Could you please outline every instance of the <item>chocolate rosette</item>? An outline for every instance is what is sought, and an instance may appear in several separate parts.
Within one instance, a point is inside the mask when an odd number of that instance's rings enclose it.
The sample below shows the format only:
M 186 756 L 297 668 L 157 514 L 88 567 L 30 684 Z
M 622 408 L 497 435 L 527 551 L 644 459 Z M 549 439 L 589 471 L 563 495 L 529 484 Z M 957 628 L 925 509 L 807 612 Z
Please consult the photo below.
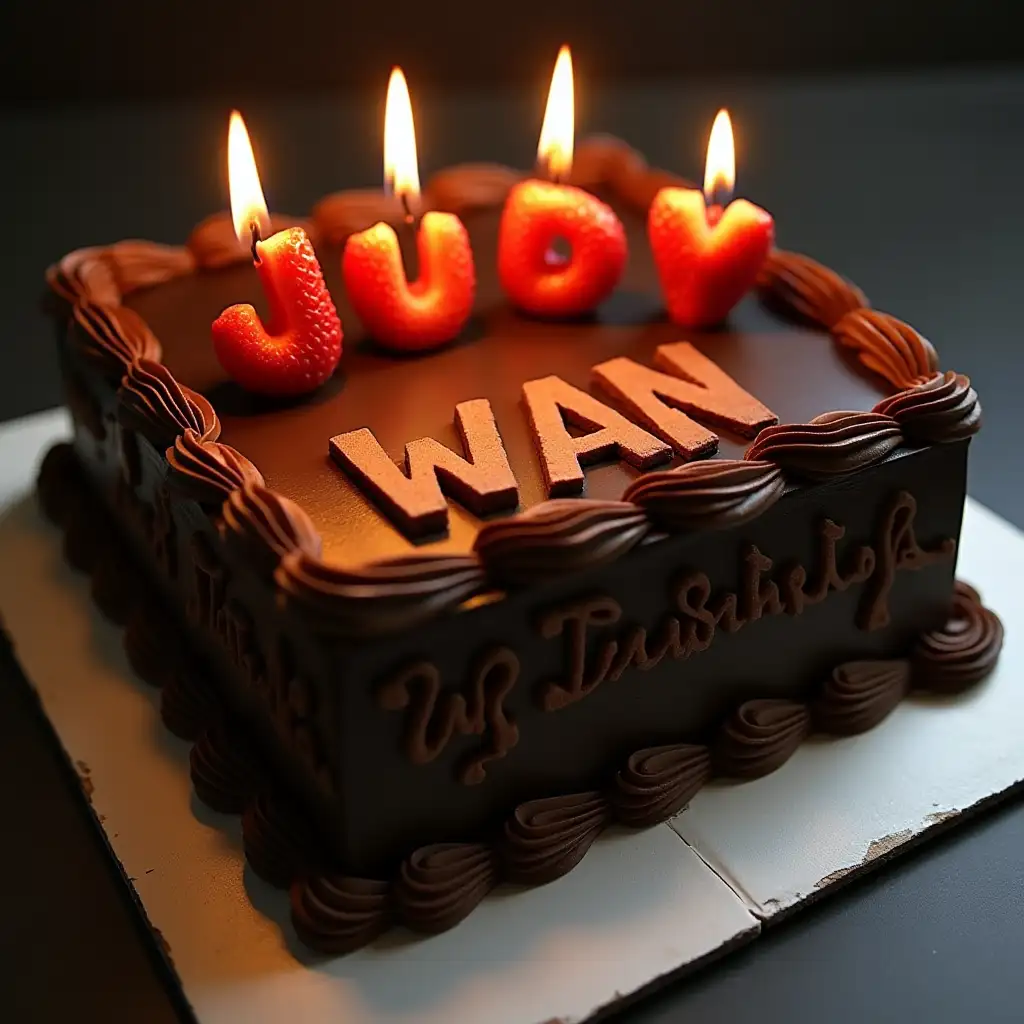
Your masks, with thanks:
M 545 502 L 520 515 L 485 525 L 477 536 L 474 549 L 492 580 L 502 586 L 524 586 L 572 572 L 608 564 L 631 550 L 649 531 L 650 525 L 643 511 L 628 501 L 606 501 L 582 499 L 553 499 Z
M 502 165 L 486 163 L 456 165 L 436 172 L 429 180 L 424 191 L 430 208 L 460 214 L 475 210 L 498 208 L 503 204 L 511 188 L 525 177 L 523 173 Z
M 873 728 L 886 718 L 907 693 L 909 687 L 910 667 L 906 660 L 868 660 L 841 664 L 835 669 L 812 706 L 812 717 L 815 728 L 832 735 L 845 736 L 858 734 Z
M 85 476 L 78 456 L 71 443 L 62 442 L 54 445 L 47 451 L 41 463 L 37 478 L 37 495 L 44 516 L 56 525 L 66 528 L 77 518 L 76 514 L 87 498 Z
M 385 193 L 382 189 L 350 189 L 337 192 L 324 197 L 314 207 L 311 217 L 318 238 L 330 245 L 340 245 L 352 234 L 365 230 L 380 221 L 395 227 L 403 223 L 406 215 L 400 196 Z M 422 210 L 422 204 L 416 204 L 410 210 L 417 216 Z
M 170 624 L 162 607 L 150 602 L 145 602 L 136 605 L 128 621 L 123 637 L 123 645 L 128 661 L 136 675 L 148 684 L 159 687 L 163 686 L 177 667 L 181 643 L 175 629 Z M 138 591 L 122 578 L 122 586 L 133 598 Z
M 764 776 L 776 770 L 787 761 L 810 731 L 810 713 L 803 703 L 782 699 L 758 699 L 748 701 L 741 705 L 722 727 L 713 750 L 713 764 L 718 774 L 737 779 L 752 779 Z
M 87 301 L 73 307 L 74 324 L 71 335 L 74 345 L 91 364 L 110 382 L 119 382 L 135 360 L 159 361 L 162 355 L 160 343 L 141 317 L 133 310 Z
M 120 306 L 123 296 L 135 290 L 160 284 L 195 271 L 195 260 L 185 248 L 138 240 L 126 240 L 104 248 L 86 248 L 70 253 L 47 271 L 47 280 L 53 290 L 71 303 L 90 301 L 112 307 Z
M 711 776 L 711 757 L 708 747 L 694 744 L 672 744 L 642 749 L 630 756 L 624 769 L 616 774 L 610 798 L 617 819 L 625 825 L 638 828 L 653 825 L 666 820 L 684 808 Z
M 770 462 L 731 460 L 710 460 L 691 463 L 677 469 L 647 474 L 634 481 L 625 492 L 622 500 L 639 505 L 659 528 L 670 530 L 727 529 L 755 518 L 772 506 L 784 494 L 785 482 L 781 469 Z
M 272 573 L 284 555 L 293 552 L 300 552 L 312 558 L 318 558 L 321 550 L 321 539 L 309 516 L 298 504 L 260 484 L 250 483 L 232 492 L 221 508 L 227 542 L 252 559 L 262 571 Z
M 971 436 L 980 429 L 982 420 L 980 401 L 967 376 L 948 371 L 884 399 L 875 406 L 874 411 L 892 417 L 899 425 L 904 436 L 909 440 L 928 444 L 958 441 Z
M 839 344 L 854 351 L 863 365 L 881 376 L 896 388 L 909 388 L 932 377 L 938 371 L 938 357 L 931 343 L 907 324 L 887 314 L 867 309 L 850 311 L 833 327 L 833 335 Z
M 238 729 L 228 728 L 222 723 L 215 723 L 206 730 L 192 748 L 190 755 L 190 775 L 197 798 L 212 810 L 224 813 L 241 813 L 256 793 L 261 777 L 258 756 L 242 737 Z
M 392 631 L 411 628 L 486 590 L 485 574 L 478 560 L 470 556 L 416 555 L 375 563 L 358 569 L 347 569 L 330 565 L 296 550 L 284 556 L 275 574 L 277 583 L 313 628 L 326 633 L 352 638 L 378 636 Z
M 467 916 L 498 882 L 497 863 L 493 851 L 485 844 L 441 843 L 419 848 L 402 863 L 394 890 L 395 905 L 401 920 L 413 930 L 428 933 L 437 933 L 448 930 Z
M 264 486 L 264 479 L 252 462 L 231 447 L 216 441 L 204 441 L 195 430 L 187 429 L 166 451 L 165 456 L 169 466 L 168 481 L 177 493 L 205 505 L 220 505 L 233 491 L 250 485 Z
M 275 888 L 288 888 L 295 878 L 314 872 L 322 859 L 316 839 L 307 821 L 294 811 L 293 802 L 287 797 L 261 793 L 247 805 L 241 820 L 243 845 L 246 858 L 251 868 L 262 879 Z
M 950 618 L 942 628 L 922 634 L 912 654 L 912 670 L 914 684 L 937 693 L 957 693 L 980 681 L 990 674 L 997 662 L 1003 644 L 1003 626 L 997 615 L 983 606 L 977 592 L 967 584 L 956 581 Z
M 219 697 L 208 683 L 203 674 L 190 663 L 186 663 L 173 669 L 162 688 L 160 696 L 160 715 L 165 726 L 176 736 L 184 740 L 195 741 L 204 730 L 222 717 L 223 711 Z
M 123 379 L 118 394 L 118 417 L 123 426 L 137 431 L 145 437 L 161 452 L 173 444 L 177 437 L 191 428 L 202 440 L 215 441 L 220 434 L 220 423 L 211 404 L 204 396 L 178 383 L 164 364 L 148 359 L 135 359 Z
M 764 428 L 744 455 L 746 461 L 769 461 L 780 467 L 788 476 L 813 481 L 821 481 L 848 474 L 883 461 L 902 441 L 901 431 L 892 417 L 875 412 L 831 412 L 817 417 L 807 424 L 782 424 Z
M 786 318 L 830 330 L 849 312 L 868 306 L 868 301 L 860 289 L 825 266 L 803 255 L 776 249 L 769 255 L 759 274 L 757 284 L 762 300 L 767 306 Z
M 580 862 L 594 841 L 612 820 L 611 806 L 600 792 L 585 792 L 576 794 L 529 801 L 518 806 L 504 828 L 500 850 L 506 877 L 511 881 L 533 885 L 547 883 L 567 873 Z
M 300 939 L 305 945 L 321 953 L 339 955 L 351 952 L 367 944 L 385 931 L 391 923 L 391 896 L 389 883 L 383 881 L 337 875 L 322 875 L 296 881 L 290 888 L 291 915 L 293 924 Z
M 197 266 L 203 270 L 217 270 L 236 263 L 247 263 L 252 261 L 251 246 L 247 239 L 245 243 L 238 237 L 230 213 L 226 211 L 210 215 L 196 226 L 189 236 L 186 247 L 193 257 Z M 269 217 L 272 233 L 300 226 L 313 240 L 313 227 L 309 222 L 298 217 L 273 212 Z

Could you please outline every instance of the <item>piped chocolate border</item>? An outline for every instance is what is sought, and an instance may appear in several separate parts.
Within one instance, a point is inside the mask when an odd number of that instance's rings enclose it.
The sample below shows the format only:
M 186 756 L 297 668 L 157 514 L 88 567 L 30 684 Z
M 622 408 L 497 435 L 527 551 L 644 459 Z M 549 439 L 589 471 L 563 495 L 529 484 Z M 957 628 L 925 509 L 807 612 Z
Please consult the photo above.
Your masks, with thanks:
M 279 593 L 296 604 L 318 630 L 354 640 L 412 627 L 483 593 L 517 587 L 612 562 L 657 532 L 728 528 L 762 514 L 792 485 L 840 477 L 882 462 L 899 446 L 951 442 L 975 433 L 982 423 L 979 399 L 965 376 L 940 372 L 934 347 L 905 323 L 871 309 L 862 291 L 808 257 L 776 250 L 769 258 L 757 283 L 763 301 L 782 315 L 823 329 L 897 391 L 869 412 L 828 412 L 807 424 L 770 426 L 761 431 L 742 459 L 693 462 L 671 471 L 643 475 L 626 490 L 621 501 L 552 500 L 482 528 L 469 555 L 414 554 L 347 570 L 323 561 L 318 530 L 300 506 L 266 488 L 256 465 L 218 440 L 221 424 L 208 400 L 177 382 L 162 363 L 160 342 L 140 317 L 120 304 L 128 292 L 250 258 L 224 213 L 200 223 L 184 248 L 132 240 L 73 252 L 47 271 L 49 286 L 71 304 L 78 351 L 117 388 L 119 420 L 130 430 L 138 430 L 165 454 L 171 482 L 267 555 Z M 641 155 L 620 140 L 604 137 L 582 142 L 577 152 L 572 180 L 585 188 L 608 190 L 636 209 L 645 212 L 659 188 L 682 180 L 648 166 Z M 523 174 L 497 165 L 464 165 L 440 172 L 426 185 L 425 205 L 455 212 L 497 206 Z M 393 198 L 375 190 L 340 192 L 319 202 L 306 226 L 314 240 L 336 243 L 378 219 L 398 223 L 403 215 Z M 274 215 L 275 229 L 302 221 Z
M 291 802 L 278 796 L 244 734 L 184 652 L 188 649 L 154 594 L 137 594 L 124 577 L 137 575 L 71 445 L 59 444 L 49 451 L 40 472 L 38 490 L 44 513 L 65 531 L 65 555 L 72 564 L 91 575 L 93 599 L 109 619 L 126 626 L 124 645 L 131 665 L 145 681 L 161 687 L 160 715 L 170 732 L 193 743 L 189 770 L 197 797 L 215 811 L 241 814 L 244 853 L 252 869 L 271 886 L 290 889 L 292 920 L 301 941 L 318 952 L 338 955 L 362 947 L 395 924 L 428 934 L 445 931 L 466 918 L 492 889 L 503 882 L 534 886 L 551 882 L 575 868 L 604 829 L 616 823 L 630 828 L 650 827 L 676 815 L 712 778 L 746 782 L 780 769 L 810 733 L 850 737 L 879 725 L 908 693 L 957 694 L 984 679 L 996 664 L 1003 641 L 1003 626 L 970 586 L 956 582 L 950 617 L 945 627 L 921 634 L 907 659 L 853 661 L 839 665 L 808 700 L 756 699 L 737 705 L 708 744 L 683 741 L 640 749 L 630 755 L 603 788 L 531 800 L 517 806 L 498 830 L 482 841 L 431 844 L 412 851 L 389 878 L 368 879 L 333 872 L 309 824 Z

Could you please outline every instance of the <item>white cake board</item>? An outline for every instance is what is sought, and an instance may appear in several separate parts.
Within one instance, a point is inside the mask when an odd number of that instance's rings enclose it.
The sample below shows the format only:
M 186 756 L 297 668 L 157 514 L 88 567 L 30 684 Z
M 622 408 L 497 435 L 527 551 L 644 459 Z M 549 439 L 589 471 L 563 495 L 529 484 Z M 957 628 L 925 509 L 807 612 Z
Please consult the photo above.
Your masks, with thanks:
M 709 788 L 674 822 L 638 833 L 612 831 L 598 841 L 576 871 L 548 886 L 532 890 L 499 889 L 454 931 L 424 940 L 395 931 L 364 951 L 328 962 L 306 957 L 287 922 L 287 899 L 244 870 L 237 819 L 211 813 L 190 796 L 186 744 L 169 735 L 159 721 L 156 692 L 134 679 L 121 650 L 120 633 L 94 613 L 85 581 L 63 565 L 57 532 L 40 519 L 29 493 L 41 452 L 68 430 L 63 413 L 49 413 L 0 427 L 0 612 L 20 660 L 85 787 L 99 821 L 201 1024 L 298 1024 L 404 1022 L 535 1024 L 550 1020 L 578 1021 L 757 935 L 762 921 L 801 903 L 1024 780 L 1024 687 L 1017 685 L 1024 656 L 1024 607 L 1014 599 L 1013 582 L 1024 577 L 1024 537 L 991 513 L 969 501 L 958 575 L 976 585 L 1007 626 L 1007 643 L 997 674 L 970 695 L 941 705 L 905 701 L 880 728 L 854 739 L 809 743 L 774 776 L 742 786 Z

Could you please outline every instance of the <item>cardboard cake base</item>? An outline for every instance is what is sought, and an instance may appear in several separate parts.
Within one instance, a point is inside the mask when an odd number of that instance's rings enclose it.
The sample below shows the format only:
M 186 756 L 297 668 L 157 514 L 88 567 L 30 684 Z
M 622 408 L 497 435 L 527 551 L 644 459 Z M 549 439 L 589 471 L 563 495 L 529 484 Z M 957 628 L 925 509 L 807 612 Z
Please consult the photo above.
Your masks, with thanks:
M 882 725 L 861 737 L 809 741 L 779 772 L 751 784 L 707 787 L 673 822 L 638 833 L 613 831 L 600 838 L 577 869 L 553 884 L 528 891 L 501 886 L 457 929 L 429 939 L 395 931 L 364 950 L 337 960 L 314 958 L 299 946 L 288 921 L 287 899 L 244 869 L 238 820 L 206 810 L 190 792 L 186 744 L 170 735 L 159 721 L 157 692 L 134 678 L 122 651 L 120 630 L 106 623 L 92 607 L 86 581 L 63 563 L 58 532 L 40 518 L 30 491 L 41 453 L 68 430 L 63 413 L 49 413 L 0 428 L 0 610 L 23 667 L 78 773 L 90 803 L 201 1024 L 279 1024 L 407 1022 L 526 1024 L 551 1020 L 577 1021 L 756 936 L 763 922 L 810 900 L 1024 781 L 1024 687 L 1017 684 L 1024 655 L 1024 609 L 1012 590 L 1024 573 L 1024 537 L 993 514 L 968 502 L 958 572 L 1003 619 L 1008 636 L 999 667 L 990 679 L 959 699 L 906 700 Z

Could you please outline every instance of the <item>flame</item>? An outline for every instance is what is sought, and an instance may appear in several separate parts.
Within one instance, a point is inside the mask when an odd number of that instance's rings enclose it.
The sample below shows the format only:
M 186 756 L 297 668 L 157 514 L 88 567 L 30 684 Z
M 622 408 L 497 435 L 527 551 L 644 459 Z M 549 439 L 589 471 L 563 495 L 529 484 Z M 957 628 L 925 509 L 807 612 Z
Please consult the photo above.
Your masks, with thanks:
M 559 52 L 553 74 L 538 146 L 538 161 L 555 180 L 568 176 L 572 168 L 574 137 L 574 86 L 571 54 L 568 46 L 562 46 Z
M 391 72 L 386 99 L 384 137 L 384 169 L 385 191 L 403 197 L 417 197 L 420 193 L 420 189 L 414 124 L 407 84 L 402 70 L 396 66 Z
M 261 186 L 249 137 L 241 114 L 236 110 L 231 113 L 228 141 L 228 171 L 231 212 L 235 233 L 245 245 L 251 244 L 254 227 L 261 237 L 267 237 L 271 229 L 269 216 Z
M 708 144 L 703 191 L 708 203 L 728 201 L 735 185 L 735 157 L 733 131 L 728 111 L 722 108 L 718 113 L 713 124 Z

